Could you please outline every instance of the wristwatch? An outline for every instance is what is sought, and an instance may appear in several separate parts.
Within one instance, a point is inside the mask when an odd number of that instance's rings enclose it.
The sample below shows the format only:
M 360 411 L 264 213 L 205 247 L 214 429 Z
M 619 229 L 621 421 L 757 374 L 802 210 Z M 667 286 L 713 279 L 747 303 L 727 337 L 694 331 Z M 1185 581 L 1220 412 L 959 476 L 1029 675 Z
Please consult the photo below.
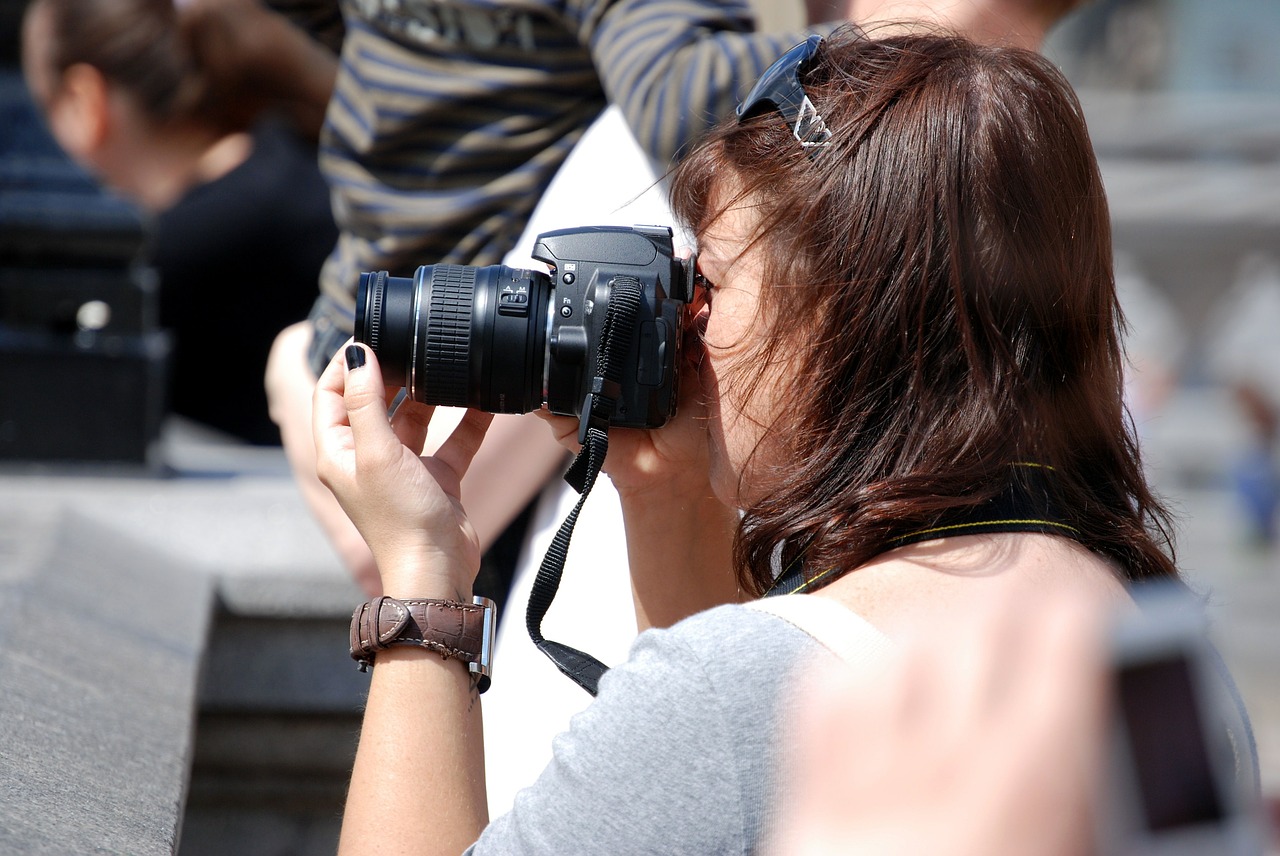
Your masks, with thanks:
M 434 651 L 443 657 L 459 659 L 467 664 L 474 683 L 482 694 L 489 688 L 496 634 L 496 605 L 489 598 L 474 596 L 471 603 L 431 599 L 398 599 L 382 596 L 362 604 L 353 611 L 350 633 L 350 652 L 362 672 L 368 670 L 377 652 L 395 646 L 412 646 Z

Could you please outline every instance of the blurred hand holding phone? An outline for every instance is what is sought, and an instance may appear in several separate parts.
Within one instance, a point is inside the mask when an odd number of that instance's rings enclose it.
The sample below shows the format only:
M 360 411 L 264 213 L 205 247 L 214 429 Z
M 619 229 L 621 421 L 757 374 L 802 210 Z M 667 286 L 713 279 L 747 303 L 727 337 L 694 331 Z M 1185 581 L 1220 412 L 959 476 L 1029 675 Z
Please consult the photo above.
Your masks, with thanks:
M 1180 584 L 1152 583 L 1133 590 L 1135 606 L 1114 614 L 1070 597 L 1004 596 L 969 605 L 896 638 L 898 653 L 872 669 L 864 662 L 849 670 L 814 669 L 800 686 L 790 736 L 791 780 L 784 784 L 789 803 L 772 837 L 771 856 L 830 856 L 851 852 L 890 856 L 1210 856 L 1262 856 L 1264 835 L 1257 756 L 1249 720 L 1228 669 L 1212 643 L 1202 601 Z
M 1100 849 L 1103 856 L 1172 856 L 1210 854 L 1253 856 L 1262 852 L 1257 752 L 1245 710 L 1226 665 L 1211 642 L 1202 603 L 1179 586 L 1151 584 L 1133 591 L 1140 610 L 1116 622 L 1111 635 L 1111 672 L 1112 716 L 1106 787 L 1099 807 Z

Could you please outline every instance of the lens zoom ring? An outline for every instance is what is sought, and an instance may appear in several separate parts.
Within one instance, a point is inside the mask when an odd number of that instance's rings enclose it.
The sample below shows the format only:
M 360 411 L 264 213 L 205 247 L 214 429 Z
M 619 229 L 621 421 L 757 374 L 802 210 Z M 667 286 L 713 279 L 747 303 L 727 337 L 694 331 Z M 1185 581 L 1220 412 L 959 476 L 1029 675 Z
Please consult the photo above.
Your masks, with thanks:
M 430 292 L 424 368 L 426 400 L 449 406 L 466 406 L 467 399 L 473 294 L 475 285 L 476 267 L 442 264 L 434 266 Z
M 368 331 L 368 341 L 366 342 L 375 353 L 379 352 L 380 340 L 380 332 L 383 320 L 383 307 L 388 275 L 387 271 L 378 271 L 373 274 L 374 280 L 369 284 L 371 304 L 366 326 Z

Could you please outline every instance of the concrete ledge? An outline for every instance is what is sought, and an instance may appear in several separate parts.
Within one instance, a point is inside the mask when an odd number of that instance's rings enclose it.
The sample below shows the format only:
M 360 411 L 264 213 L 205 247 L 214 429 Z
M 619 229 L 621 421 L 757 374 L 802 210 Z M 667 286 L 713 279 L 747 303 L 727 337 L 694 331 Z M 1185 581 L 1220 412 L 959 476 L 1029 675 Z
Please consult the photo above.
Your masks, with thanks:
M 0 793 L 0 850 L 27 854 L 109 852 L 144 854 L 173 853 L 179 836 L 189 770 L 199 669 L 210 617 L 212 583 L 206 574 L 176 571 L 164 557 L 70 510 L 37 502 L 23 509 L 4 508 L 0 521 L 0 603 L 6 616 L 0 641 Z
M 304 506 L 279 452 L 194 444 L 185 436 L 166 478 L 137 472 L 35 466 L 0 468 L 0 706 L 0 852 L 29 854 L 106 853 L 311 853 L 332 852 L 366 681 L 347 659 L 345 626 L 359 593 Z

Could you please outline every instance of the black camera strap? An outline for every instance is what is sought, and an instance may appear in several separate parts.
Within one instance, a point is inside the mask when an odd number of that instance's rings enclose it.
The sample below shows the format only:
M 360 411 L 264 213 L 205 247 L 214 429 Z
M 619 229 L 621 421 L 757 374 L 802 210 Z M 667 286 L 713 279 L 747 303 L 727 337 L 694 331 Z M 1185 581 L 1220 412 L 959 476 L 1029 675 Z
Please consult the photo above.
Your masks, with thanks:
M 574 526 L 606 455 L 608 443 L 606 432 L 591 427 L 587 440 L 575 461 L 571 471 L 584 461 L 586 479 L 577 502 L 562 523 L 543 558 L 530 593 L 526 616 L 528 633 L 537 647 L 556 664 L 560 671 L 592 695 L 596 695 L 598 682 L 608 667 L 593 656 L 564 644 L 544 638 L 541 632 L 541 623 L 558 590 Z
M 578 501 L 562 523 L 543 558 L 531 590 L 526 615 L 527 630 L 534 643 L 563 673 L 593 696 L 597 694 L 599 680 L 609 667 L 589 654 L 542 636 L 541 623 L 558 590 L 576 521 L 603 465 L 608 449 L 607 430 L 619 395 L 623 361 L 627 354 L 643 296 L 642 284 L 632 277 L 619 277 L 612 281 L 609 300 L 595 363 L 596 373 L 582 407 L 579 440 L 582 447 L 563 478 L 580 494 Z

